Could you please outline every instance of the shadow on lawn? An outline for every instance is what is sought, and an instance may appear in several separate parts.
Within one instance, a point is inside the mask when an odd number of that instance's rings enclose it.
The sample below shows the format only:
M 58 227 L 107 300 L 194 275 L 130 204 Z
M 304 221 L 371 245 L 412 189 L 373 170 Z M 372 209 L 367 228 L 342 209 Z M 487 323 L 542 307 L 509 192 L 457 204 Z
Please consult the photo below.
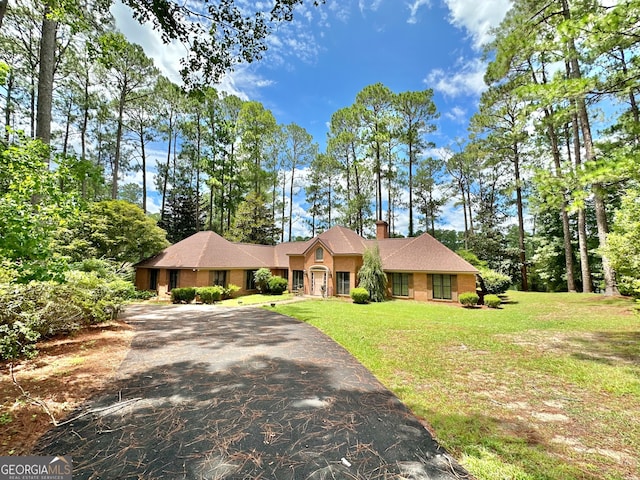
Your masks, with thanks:
M 308 325 L 269 311 L 252 309 L 229 316 L 225 310 L 202 316 L 188 314 L 155 318 L 139 313 L 129 319 L 139 330 L 121 376 L 110 388 L 111 394 L 98 397 L 83 410 L 86 414 L 49 432 L 40 441 L 37 454 L 73 456 L 75 479 L 103 478 L 312 479 L 389 479 L 393 478 L 438 479 L 467 478 L 466 473 L 444 452 L 403 404 L 342 349 Z
M 587 338 L 581 337 L 569 339 L 581 346 L 581 351 L 572 354 L 573 357 L 583 360 L 588 360 L 609 365 L 620 365 L 621 361 L 625 363 L 640 366 L 640 332 L 595 332 Z

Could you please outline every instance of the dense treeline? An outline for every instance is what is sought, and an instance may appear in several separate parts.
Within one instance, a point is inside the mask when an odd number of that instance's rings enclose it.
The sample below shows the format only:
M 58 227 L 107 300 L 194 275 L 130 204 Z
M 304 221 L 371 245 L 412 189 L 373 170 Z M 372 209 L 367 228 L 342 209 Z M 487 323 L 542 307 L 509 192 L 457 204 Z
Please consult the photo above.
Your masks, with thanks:
M 438 115 L 432 91 L 394 92 L 382 84 L 369 85 L 355 96 L 353 104 L 340 109 L 330 117 L 325 151 L 321 151 L 311 135 L 296 123 L 282 125 L 260 102 L 243 100 L 192 80 L 206 68 L 193 51 L 183 68 L 189 88 L 182 88 L 163 77 L 140 48 L 115 31 L 107 10 L 98 8 L 55 17 L 52 65 L 50 135 L 42 134 L 47 118 L 40 105 L 48 93 L 42 84 L 47 6 L 20 1 L 9 4 L 0 26 L 0 58 L 8 67 L 2 72 L 3 148 L 6 153 L 19 144 L 23 149 L 36 136 L 52 148 L 42 155 L 51 173 L 65 177 L 54 182 L 57 196 L 72 196 L 80 209 L 102 200 L 126 200 L 154 216 L 172 243 L 202 229 L 213 230 L 234 240 L 268 243 L 293 240 L 303 221 L 310 236 L 339 223 L 368 236 L 376 219 L 388 220 L 393 234 L 414 236 L 426 230 L 451 247 L 473 252 L 484 265 L 510 275 L 522 289 L 572 290 L 640 293 L 640 269 L 631 259 L 637 257 L 639 231 L 638 140 L 640 125 L 637 100 L 639 1 L 622 1 L 608 7 L 597 1 L 517 1 L 496 32 L 494 42 L 487 47 L 487 87 L 469 127 L 469 136 L 450 145 L 433 145 Z M 454 198 L 465 224 L 463 233 L 437 229 L 449 199 Z M 24 263 L 26 257 L 4 250 L 3 258 Z M 279 16 L 286 20 L 297 2 L 276 2 L 290 8 Z M 69 253 L 61 246 L 53 249 L 62 260 Z M 23 201 L 37 206 L 38 191 Z M 20 216 L 8 231 L 21 231 Z M 15 162 L 15 155 L 4 154 L 5 163 Z M 4 184 L 3 196 L 15 188 Z M 29 221 L 28 228 L 44 228 Z

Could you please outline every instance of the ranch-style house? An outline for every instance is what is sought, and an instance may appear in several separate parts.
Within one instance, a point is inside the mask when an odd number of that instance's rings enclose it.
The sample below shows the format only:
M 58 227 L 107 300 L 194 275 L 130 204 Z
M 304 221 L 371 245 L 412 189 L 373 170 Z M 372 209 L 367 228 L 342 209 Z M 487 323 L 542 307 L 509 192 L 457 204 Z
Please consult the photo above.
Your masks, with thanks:
M 136 288 L 144 290 L 155 290 L 161 298 L 173 288 L 236 284 L 241 287 L 240 295 L 255 292 L 254 271 L 266 267 L 274 274 L 288 279 L 290 291 L 312 296 L 348 296 L 357 285 L 357 274 L 362 265 L 365 248 L 378 244 L 383 267 L 388 279 L 388 296 L 423 301 L 457 301 L 461 292 L 475 292 L 477 269 L 427 233 L 413 238 L 389 238 L 387 222 L 378 221 L 376 239 L 365 239 L 352 230 L 338 225 L 306 241 L 280 243 L 274 246 L 230 242 L 212 231 L 199 232 L 169 247 L 160 253 L 136 264 Z

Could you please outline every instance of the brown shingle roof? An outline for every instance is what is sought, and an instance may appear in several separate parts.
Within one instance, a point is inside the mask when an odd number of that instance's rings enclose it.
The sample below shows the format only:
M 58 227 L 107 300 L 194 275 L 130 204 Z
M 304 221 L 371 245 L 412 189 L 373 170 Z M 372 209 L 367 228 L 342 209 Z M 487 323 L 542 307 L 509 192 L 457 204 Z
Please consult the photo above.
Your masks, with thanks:
M 427 233 L 418 237 L 408 238 L 390 238 L 377 240 L 384 270 L 395 271 L 421 271 L 455 273 L 478 273 L 477 269 Z
M 347 228 L 340 226 L 335 226 L 322 233 L 313 239 L 305 242 L 305 249 L 297 254 L 304 254 L 319 241 L 328 249 L 331 254 L 336 255 L 351 255 L 362 254 L 366 247 L 366 240 L 355 232 Z
M 413 238 L 392 238 L 376 240 L 366 240 L 353 231 L 344 227 L 336 226 L 305 242 L 289 242 L 271 246 L 230 242 L 214 232 L 209 231 L 197 233 L 169 247 L 157 255 L 137 264 L 136 267 L 148 268 L 255 269 L 262 267 L 284 269 L 288 268 L 289 262 L 288 255 L 303 255 L 320 241 L 333 255 L 362 255 L 367 247 L 377 242 L 379 246 L 384 270 L 392 271 L 420 271 L 458 273 L 478 273 L 475 268 L 428 234 Z
M 159 268 L 251 268 L 272 267 L 274 262 L 273 247 L 269 246 L 241 244 L 230 242 L 214 232 L 208 231 L 197 233 L 169 247 L 159 254 L 136 265 L 138 267 L 148 268 L 152 267 Z

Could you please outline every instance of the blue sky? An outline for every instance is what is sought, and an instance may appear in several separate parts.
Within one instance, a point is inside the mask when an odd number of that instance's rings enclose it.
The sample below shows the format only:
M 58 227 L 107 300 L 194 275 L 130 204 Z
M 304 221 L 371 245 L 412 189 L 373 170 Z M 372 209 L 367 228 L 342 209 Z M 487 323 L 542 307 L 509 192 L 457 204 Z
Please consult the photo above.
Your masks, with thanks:
M 320 145 L 324 146 L 328 123 L 332 113 L 353 103 L 358 92 L 368 85 L 381 82 L 395 92 L 432 88 L 440 117 L 437 131 L 431 138 L 438 150 L 453 146 L 456 138 L 465 135 L 469 117 L 474 113 L 479 96 L 484 87 L 482 79 L 485 67 L 481 59 L 483 44 L 490 40 L 490 29 L 500 23 L 510 5 L 508 0 L 328 0 L 324 5 L 315 8 L 310 1 L 297 10 L 295 22 L 279 25 L 268 41 L 269 49 L 262 60 L 253 64 L 240 66 L 222 80 L 218 88 L 247 99 L 260 101 L 272 112 L 280 124 L 296 123 L 309 131 Z M 112 9 L 117 21 L 117 25 L 130 40 L 141 45 L 165 75 L 179 83 L 179 58 L 184 55 L 184 47 L 178 44 L 162 45 L 157 33 L 131 19 L 125 6 L 117 5 Z M 461 228 L 455 206 L 449 204 L 441 226 L 449 228 Z M 240 5 L 252 3 L 268 6 L 270 1 L 235 0 Z M 297 205 L 299 213 L 303 213 L 304 205 Z

